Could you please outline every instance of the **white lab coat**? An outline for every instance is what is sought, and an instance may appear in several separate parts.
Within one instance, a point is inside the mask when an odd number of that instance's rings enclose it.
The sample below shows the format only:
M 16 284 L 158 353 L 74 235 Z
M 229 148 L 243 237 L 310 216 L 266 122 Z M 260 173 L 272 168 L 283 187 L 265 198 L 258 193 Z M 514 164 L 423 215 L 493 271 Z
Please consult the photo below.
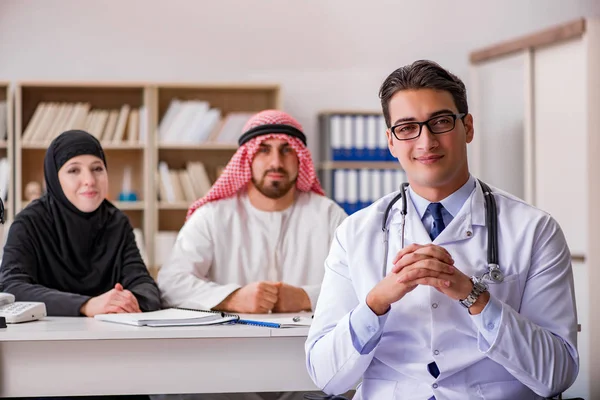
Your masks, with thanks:
M 314 319 L 306 344 L 308 371 L 315 383 L 327 393 L 343 393 L 363 379 L 354 399 L 428 399 L 434 395 L 436 400 L 457 399 L 535 399 L 561 392 L 573 383 L 578 371 L 578 355 L 576 349 L 577 322 L 570 254 L 560 227 L 549 215 L 498 189 L 493 189 L 498 209 L 499 264 L 505 276 L 504 283 L 490 285 L 491 300 L 501 308 L 500 324 L 496 326 L 478 316 L 471 316 L 463 306 L 431 287 L 420 286 L 395 303 L 385 316 L 377 317 L 365 304 L 366 295 L 383 277 L 383 246 L 381 226 L 384 210 L 396 193 L 388 195 L 371 206 L 350 216 L 338 229 L 325 265 L 326 271 Z M 487 271 L 487 235 L 483 194 L 478 182 L 476 188 L 457 215 L 434 242 L 449 251 L 459 269 L 469 276 L 482 274 Z M 354 331 L 373 332 L 377 344 L 369 354 L 360 354 L 353 345 L 350 324 L 351 312 L 370 316 L 367 326 L 353 326 Z M 431 243 L 430 239 L 413 205 L 409 199 L 405 230 L 405 245 Z M 386 264 L 388 273 L 394 257 L 401 248 L 401 201 L 397 201 L 388 220 L 390 245 Z M 426 366 L 435 360 L 442 374 L 436 379 L 429 373 Z M 491 339 L 487 327 L 496 332 Z
M 276 212 L 260 211 L 251 205 L 246 192 L 242 192 L 236 196 L 209 203 L 199 208 L 180 230 L 173 249 L 166 263 L 160 269 L 157 280 L 164 306 L 210 309 L 217 305 L 231 293 L 242 286 L 257 281 L 281 281 L 294 286 L 301 287 L 307 292 L 313 308 L 317 301 L 324 272 L 323 265 L 336 229 L 346 216 L 345 212 L 329 198 L 310 192 L 301 192 L 297 194 L 294 204 L 284 211 Z

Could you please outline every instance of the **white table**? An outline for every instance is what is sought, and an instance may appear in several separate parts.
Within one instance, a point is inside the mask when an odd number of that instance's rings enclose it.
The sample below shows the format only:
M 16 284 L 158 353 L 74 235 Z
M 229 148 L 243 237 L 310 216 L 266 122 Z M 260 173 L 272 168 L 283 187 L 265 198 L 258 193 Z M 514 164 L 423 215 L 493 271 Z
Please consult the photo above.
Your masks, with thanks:
M 304 346 L 308 328 L 274 329 L 240 325 L 189 327 L 137 327 L 104 322 L 88 318 L 64 318 L 50 317 L 40 321 L 8 326 L 0 331 L 0 396 L 57 396 L 80 395 L 194 393 L 293 391 L 317 390 L 306 372 Z

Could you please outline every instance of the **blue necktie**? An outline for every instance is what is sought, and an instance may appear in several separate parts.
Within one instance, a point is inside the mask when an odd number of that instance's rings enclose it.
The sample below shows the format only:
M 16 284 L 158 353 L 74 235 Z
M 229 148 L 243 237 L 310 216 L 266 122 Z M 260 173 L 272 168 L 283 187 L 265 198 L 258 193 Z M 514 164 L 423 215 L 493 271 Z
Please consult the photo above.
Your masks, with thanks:
M 445 229 L 445 224 L 443 220 L 442 211 L 444 208 L 441 203 L 430 203 L 427 209 L 432 216 L 434 220 L 433 226 L 430 235 L 431 239 L 433 240 Z
M 428 209 L 434 220 L 433 226 L 430 235 L 431 239 L 433 240 L 444 230 L 445 226 L 443 219 L 442 213 L 443 207 L 441 203 L 430 203 L 427 209 Z M 437 378 L 440 374 L 439 368 L 435 362 L 431 362 L 427 367 L 429 372 L 433 377 Z

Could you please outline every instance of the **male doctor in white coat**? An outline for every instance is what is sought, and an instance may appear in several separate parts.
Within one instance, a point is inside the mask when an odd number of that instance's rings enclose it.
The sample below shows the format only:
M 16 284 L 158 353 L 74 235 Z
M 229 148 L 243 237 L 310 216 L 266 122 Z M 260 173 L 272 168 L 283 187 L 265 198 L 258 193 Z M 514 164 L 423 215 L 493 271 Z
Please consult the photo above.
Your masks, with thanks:
M 325 275 L 313 322 L 306 344 L 308 370 L 314 382 L 328 394 L 343 393 L 361 381 L 355 399 L 521 399 L 538 399 L 555 395 L 567 389 L 577 377 L 579 360 L 576 345 L 577 321 L 570 253 L 560 227 L 550 215 L 499 189 L 492 188 L 498 215 L 498 265 L 504 278 L 501 283 L 488 278 L 486 204 L 480 183 L 468 171 L 467 146 L 474 138 L 473 117 L 468 111 L 465 86 L 461 80 L 432 61 L 418 61 L 393 72 L 383 83 L 380 92 L 389 149 L 402 165 L 410 186 L 406 191 L 407 211 L 404 230 L 402 224 L 402 201 L 395 203 L 386 221 L 389 232 L 389 249 L 386 253 L 382 237 L 382 224 L 386 207 L 398 192 L 390 194 L 346 219 L 338 228 L 325 264 Z

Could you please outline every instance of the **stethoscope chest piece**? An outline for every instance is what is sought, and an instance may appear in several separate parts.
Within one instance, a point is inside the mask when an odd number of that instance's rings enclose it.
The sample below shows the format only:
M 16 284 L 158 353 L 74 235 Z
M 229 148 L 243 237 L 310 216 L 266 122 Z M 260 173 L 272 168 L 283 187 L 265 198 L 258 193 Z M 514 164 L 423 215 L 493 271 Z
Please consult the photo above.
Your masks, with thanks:
M 504 279 L 504 275 L 497 264 L 489 264 L 488 267 L 489 267 L 489 271 L 484 275 L 486 276 L 494 283 L 502 283 Z
M 497 283 L 502 283 L 504 279 L 504 274 L 503 276 L 502 272 L 495 270 L 496 271 L 491 271 L 490 274 L 491 279 Z

